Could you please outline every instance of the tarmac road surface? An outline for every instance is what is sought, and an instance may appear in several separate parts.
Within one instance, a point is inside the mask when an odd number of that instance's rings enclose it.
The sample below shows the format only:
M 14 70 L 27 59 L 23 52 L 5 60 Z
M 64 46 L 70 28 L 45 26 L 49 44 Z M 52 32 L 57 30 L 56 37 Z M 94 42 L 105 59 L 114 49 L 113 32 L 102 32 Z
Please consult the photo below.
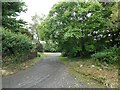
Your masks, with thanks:
M 41 59 L 42 61 L 39 62 L 33 66 L 25 70 L 21 71 L 18 73 L 10 76 L 4 77 L 2 79 L 2 88 L 89 88 L 89 86 L 87 84 L 80 82 L 74 77 L 70 75 L 66 69 L 66 66 L 63 64 L 58 60 L 58 55 L 59 57 L 60 53 L 52 53 L 48 55 Z

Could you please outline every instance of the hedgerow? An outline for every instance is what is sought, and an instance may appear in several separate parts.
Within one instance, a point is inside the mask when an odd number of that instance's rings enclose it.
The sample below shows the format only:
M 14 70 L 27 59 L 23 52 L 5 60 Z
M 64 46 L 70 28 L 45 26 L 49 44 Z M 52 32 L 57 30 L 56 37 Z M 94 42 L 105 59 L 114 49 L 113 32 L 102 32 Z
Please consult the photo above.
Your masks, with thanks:
M 14 62 L 18 63 L 16 62 L 21 62 L 25 60 L 25 56 L 26 58 L 27 56 L 31 51 L 33 47 L 31 40 L 25 35 L 18 33 L 20 34 L 16 34 L 12 32 L 8 31 L 4 29 L 2 29 L 2 50 L 3 64 L 8 63 Z M 8 58 L 12 61 L 7 60 Z

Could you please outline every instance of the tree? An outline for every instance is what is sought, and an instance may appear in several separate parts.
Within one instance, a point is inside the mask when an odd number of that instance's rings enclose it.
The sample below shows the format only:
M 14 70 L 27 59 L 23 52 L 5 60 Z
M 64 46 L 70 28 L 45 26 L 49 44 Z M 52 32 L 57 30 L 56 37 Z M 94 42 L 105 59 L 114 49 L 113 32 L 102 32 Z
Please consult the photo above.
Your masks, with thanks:
M 112 25 L 111 26 L 112 32 L 109 33 L 111 38 L 110 37 L 111 41 L 111 45 L 114 46 L 112 45 L 117 45 L 118 48 L 120 45 L 120 29 L 119 31 L 120 25 L 120 18 L 119 14 L 120 10 L 120 2 L 116 3 L 115 3 L 112 8 L 112 12 L 111 17 Z
M 40 38 L 39 31 L 40 33 L 39 29 L 39 25 L 43 20 L 45 16 L 46 15 L 41 14 L 43 15 L 41 17 L 36 14 L 33 16 L 32 15 L 32 19 L 33 23 L 30 23 L 31 32 L 34 36 L 34 40 L 37 46 L 37 50 L 40 52 L 44 51 L 43 50 L 43 46 L 40 42 Z
M 27 9 L 25 3 L 23 2 L 2 2 L 2 26 L 5 28 L 9 29 L 9 31 L 16 33 L 20 33 L 28 35 L 29 37 L 33 37 L 32 36 L 28 30 L 25 26 L 27 25 L 27 21 L 26 23 L 25 21 L 21 19 L 17 19 L 17 18 L 20 14 L 22 12 L 26 12 Z
M 40 36 L 38 32 L 39 28 L 39 24 L 40 24 L 44 17 L 44 14 L 43 17 L 39 17 L 36 13 L 33 17 L 32 15 L 32 19 L 33 23 L 30 23 L 31 32 L 34 36 L 36 40 L 37 38 L 37 42 L 40 43 Z
M 59 44 L 59 46 L 62 50 L 62 51 L 66 53 L 67 56 L 83 56 L 83 57 L 91 54 L 92 53 L 96 52 L 96 50 L 100 50 L 105 49 L 103 48 L 108 45 L 106 43 L 106 39 L 107 38 L 103 39 L 105 35 L 104 34 L 108 31 L 106 30 L 110 30 L 110 27 L 111 23 L 110 18 L 109 18 L 112 12 L 107 8 L 107 6 L 110 8 L 111 6 L 106 4 L 106 8 L 103 3 L 97 2 L 61 2 L 59 3 L 54 5 L 48 16 L 44 22 L 41 25 L 43 33 L 43 37 L 45 37 L 44 39 L 48 40 L 51 39 Z M 109 12 L 108 14 L 104 13 L 103 14 L 104 10 L 107 12 Z M 99 44 L 99 43 L 103 43 L 104 44 Z
M 17 2 L 2 2 L 2 26 L 4 27 L 0 28 L 0 33 L 2 30 L 2 46 L 3 44 L 2 48 L 3 64 L 3 65 L 7 63 L 9 64 L 14 63 L 19 63 L 28 59 L 29 55 L 29 53 L 31 53 L 33 47 L 32 42 L 31 40 L 32 36 L 26 27 L 26 22 L 21 19 L 17 19 L 17 16 L 19 16 L 21 12 L 25 12 L 26 11 L 26 7 L 24 2 L 20 2 L 21 1 Z

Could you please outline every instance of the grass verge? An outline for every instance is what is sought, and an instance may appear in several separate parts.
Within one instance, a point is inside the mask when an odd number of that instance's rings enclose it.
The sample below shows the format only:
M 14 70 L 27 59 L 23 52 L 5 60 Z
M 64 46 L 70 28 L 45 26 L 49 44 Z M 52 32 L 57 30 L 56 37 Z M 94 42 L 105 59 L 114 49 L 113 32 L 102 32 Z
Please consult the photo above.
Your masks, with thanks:
M 59 60 L 65 64 L 67 65 L 69 72 L 73 75 L 78 79 L 83 82 L 87 83 L 91 86 L 95 86 L 97 88 L 103 88 L 107 87 L 110 88 L 117 88 L 118 86 L 118 66 L 116 65 L 109 65 L 100 63 L 96 61 L 90 59 L 86 59 L 72 58 L 63 57 L 59 57 Z
M 2 70 L 0 70 L 1 72 L 3 77 L 5 76 L 11 75 L 14 74 L 22 70 L 28 69 L 26 69 L 36 64 L 35 64 L 40 61 L 40 62 L 42 57 L 46 56 L 46 54 L 43 53 L 37 53 L 38 54 L 38 57 L 34 58 L 34 59 L 29 60 L 20 64 L 9 64 L 10 65 L 4 66 L 2 67 Z M 41 56 L 39 57 L 39 56 Z

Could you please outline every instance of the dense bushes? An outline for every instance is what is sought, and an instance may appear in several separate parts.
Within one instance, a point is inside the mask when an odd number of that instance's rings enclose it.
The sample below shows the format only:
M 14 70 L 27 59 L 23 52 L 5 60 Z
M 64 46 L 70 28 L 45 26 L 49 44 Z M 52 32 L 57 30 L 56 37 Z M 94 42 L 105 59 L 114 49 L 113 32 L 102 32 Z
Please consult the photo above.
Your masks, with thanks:
M 4 28 L 0 28 L 0 32 L 2 32 L 2 39 L 1 37 L 2 45 L 2 59 L 3 65 L 10 64 L 18 63 L 19 65 L 19 63 L 27 61 L 29 59 L 31 59 L 37 56 L 37 52 L 34 47 L 31 40 L 33 39 L 33 35 L 30 32 L 27 27 L 28 23 L 22 19 L 18 19 L 18 15 L 19 16 L 21 12 L 26 12 L 27 8 L 24 2 L 20 1 L 16 2 L 2 2 L 2 27 Z
M 44 51 L 47 52 L 59 52 L 60 51 L 57 44 L 54 42 L 54 43 L 51 41 L 47 41 L 44 45 Z
M 7 30 L 3 29 L 2 30 L 2 52 L 3 60 L 3 64 L 6 62 L 5 58 L 9 57 L 9 59 L 14 60 L 11 62 L 14 62 L 15 60 L 15 62 L 19 60 L 24 61 L 25 57 L 27 57 L 28 53 L 30 53 L 32 48 L 33 48 L 31 41 L 26 35 L 11 33 L 13 32 L 8 32 Z M 5 62 L 4 61 L 5 59 Z
M 105 62 L 110 64 L 117 63 L 118 63 L 119 59 L 120 61 L 120 57 L 119 50 L 120 52 L 120 47 L 118 48 L 115 46 L 109 49 L 103 50 L 105 51 L 98 52 L 92 55 L 92 58 L 101 62 Z

